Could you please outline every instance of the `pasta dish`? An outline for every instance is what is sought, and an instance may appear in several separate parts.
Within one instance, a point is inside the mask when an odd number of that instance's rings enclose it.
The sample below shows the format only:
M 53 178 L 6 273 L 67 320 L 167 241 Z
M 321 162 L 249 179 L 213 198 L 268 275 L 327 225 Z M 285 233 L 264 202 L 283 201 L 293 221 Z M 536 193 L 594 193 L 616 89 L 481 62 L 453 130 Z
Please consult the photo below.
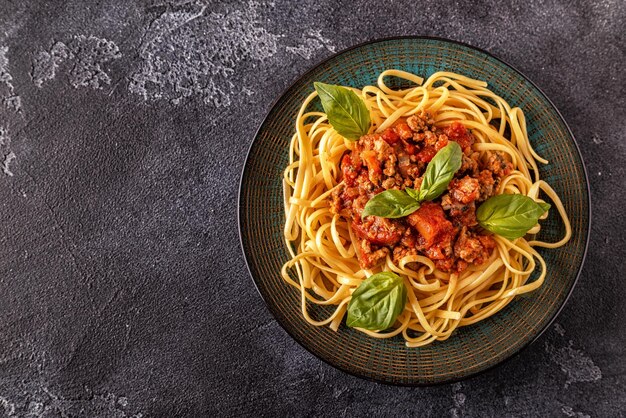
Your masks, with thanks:
M 500 311 L 517 296 L 538 289 L 546 276 L 546 264 L 535 247 L 555 248 L 564 245 L 571 237 L 571 227 L 563 205 L 551 186 L 540 178 L 539 165 L 549 163 L 533 150 L 528 137 L 524 113 L 488 89 L 485 82 L 448 72 L 437 72 L 426 79 L 400 70 L 387 70 L 380 74 L 376 84 L 358 89 L 315 82 L 315 90 L 303 101 L 295 122 L 295 131 L 289 147 L 289 163 L 284 172 L 285 220 L 284 237 L 291 258 L 282 267 L 282 278 L 300 292 L 302 314 L 309 324 L 339 330 L 341 323 L 379 339 L 402 335 L 408 347 L 418 347 L 449 338 L 456 328 L 476 323 Z M 565 236 L 558 242 L 539 241 L 540 221 L 555 209 L 565 225 Z M 313 304 L 333 307 L 328 317 L 320 318 L 310 312 Z M 406 87 L 394 90 L 386 83 L 391 76 Z

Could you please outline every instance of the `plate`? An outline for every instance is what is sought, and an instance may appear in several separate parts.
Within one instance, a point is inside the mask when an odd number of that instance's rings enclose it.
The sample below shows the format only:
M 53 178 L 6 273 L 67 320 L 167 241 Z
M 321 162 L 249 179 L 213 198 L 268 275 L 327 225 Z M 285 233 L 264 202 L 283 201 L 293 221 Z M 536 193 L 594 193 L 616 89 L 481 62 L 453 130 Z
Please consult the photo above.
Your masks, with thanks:
M 556 317 L 570 295 L 580 273 L 586 252 L 590 227 L 590 206 L 588 181 L 580 152 L 573 136 L 559 112 L 542 91 L 520 72 L 487 52 L 459 42 L 429 37 L 405 37 L 378 40 L 347 49 L 320 63 L 300 77 L 274 104 L 258 130 L 248 153 L 241 179 L 239 197 L 239 227 L 241 243 L 250 274 L 261 296 L 280 325 L 299 343 L 317 357 L 347 373 L 385 383 L 403 385 L 426 385 L 456 381 L 489 369 L 509 358 L 537 339 Z M 389 68 L 404 70 L 426 78 L 436 71 L 452 71 L 488 82 L 490 89 L 525 112 L 530 140 L 538 154 L 549 160 L 550 164 L 541 166 L 541 175 L 559 194 L 570 217 L 573 231 L 570 243 L 557 249 L 537 248 L 547 263 L 548 273 L 543 286 L 530 294 L 519 297 L 497 314 L 474 325 L 458 329 L 448 340 L 417 348 L 407 348 L 401 336 L 382 340 L 372 338 L 342 324 L 338 332 L 308 324 L 302 317 L 299 292 L 281 279 L 281 265 L 289 259 L 282 234 L 284 219 L 282 188 L 282 173 L 288 161 L 288 145 L 294 130 L 294 122 L 301 103 L 313 90 L 313 81 L 357 87 L 375 84 L 378 74 Z M 551 211 L 549 218 L 542 222 L 541 240 L 555 241 L 564 235 L 564 228 L 555 211 Z M 315 306 L 313 316 L 324 315 L 324 307 Z

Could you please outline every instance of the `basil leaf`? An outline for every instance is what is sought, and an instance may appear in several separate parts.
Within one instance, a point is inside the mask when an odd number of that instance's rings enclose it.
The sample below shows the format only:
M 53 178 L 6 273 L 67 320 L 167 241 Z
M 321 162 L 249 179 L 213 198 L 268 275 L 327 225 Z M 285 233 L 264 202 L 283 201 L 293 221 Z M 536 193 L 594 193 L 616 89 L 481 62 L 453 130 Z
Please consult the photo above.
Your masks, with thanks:
M 427 166 L 419 192 L 419 201 L 427 200 L 431 201 L 440 196 L 446 189 L 449 183 L 452 179 L 454 175 L 460 168 L 462 164 L 462 150 L 458 143 L 451 141 L 446 146 L 439 150 Z
M 387 218 L 398 218 L 406 216 L 418 209 L 420 205 L 417 200 L 416 200 L 403 191 L 397 190 L 387 190 L 376 195 L 368 201 L 361 215 L 362 218 L 369 216 L 377 216 Z
M 545 213 L 551 206 L 546 203 L 537 203 L 531 198 L 527 196 L 519 194 L 502 194 L 490 198 L 480 205 L 476 212 L 477 220 L 482 227 L 494 233 L 511 240 L 524 236 L 526 232 L 537 224 L 539 217 Z
M 398 316 L 403 310 L 407 301 L 407 291 L 402 278 L 391 272 L 382 272 L 374 275 L 363 281 L 359 287 L 353 292 L 352 297 L 348 305 L 348 312 L 346 324 L 350 327 L 355 327 L 364 328 L 370 330 L 383 330 L 389 328 L 395 321 Z
M 354 141 L 358 140 L 362 136 L 368 133 L 370 126 L 370 114 L 364 102 L 352 91 L 344 87 L 316 82 L 313 84 L 319 96 L 324 110 L 330 123 L 337 132 L 347 139 Z
M 420 194 L 419 190 L 416 190 L 412 188 L 408 188 L 408 187 L 403 190 L 409 195 L 409 196 L 418 201 L 420 201 L 419 192 Z

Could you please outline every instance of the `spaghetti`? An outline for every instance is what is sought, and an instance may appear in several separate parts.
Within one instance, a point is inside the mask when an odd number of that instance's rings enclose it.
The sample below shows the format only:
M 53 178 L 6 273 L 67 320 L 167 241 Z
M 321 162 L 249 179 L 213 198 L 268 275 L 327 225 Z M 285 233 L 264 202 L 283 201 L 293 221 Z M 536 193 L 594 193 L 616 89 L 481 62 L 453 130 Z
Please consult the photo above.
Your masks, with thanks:
M 450 72 L 437 72 L 425 80 L 413 74 L 397 70 L 386 70 L 379 75 L 377 85 L 352 90 L 365 102 L 371 118 L 370 132 L 381 133 L 409 117 L 428 111 L 434 119 L 434 126 L 443 129 L 459 122 L 469 130 L 475 139 L 471 149 L 482 157 L 494 151 L 505 155 L 512 168 L 498 183 L 494 194 L 522 194 L 542 203 L 539 193 L 543 191 L 553 203 L 565 225 L 565 237 L 553 243 L 527 238 L 540 232 L 539 223 L 530 229 L 526 236 L 512 240 L 494 234 L 495 247 L 485 262 L 479 265 L 471 264 L 460 271 L 441 269 L 426 255 L 413 253 L 394 259 L 389 253 L 381 264 L 363 269 L 358 260 L 357 238 L 349 221 L 332 210 L 329 201 L 331 195 L 343 182 L 340 165 L 344 155 L 354 150 L 356 144 L 339 135 L 331 125 L 325 113 L 308 109 L 318 94 L 314 91 L 305 99 L 296 118 L 295 131 L 289 147 L 289 163 L 284 172 L 285 239 L 291 259 L 283 265 L 281 273 L 285 281 L 300 291 L 303 317 L 314 326 L 326 326 L 337 331 L 346 313 L 352 294 L 365 279 L 380 271 L 390 271 L 402 277 L 408 294 L 407 303 L 391 328 L 384 330 L 356 329 L 376 338 L 389 338 L 401 334 L 409 348 L 423 346 L 438 340 L 447 340 L 457 327 L 473 324 L 495 314 L 506 306 L 518 295 L 530 292 L 541 286 L 546 275 L 546 264 L 534 247 L 555 248 L 564 245 L 571 238 L 571 228 L 564 206 L 552 188 L 540 178 L 538 164 L 548 164 L 533 149 L 528 138 L 524 114 L 487 88 L 487 83 Z M 314 320 L 309 311 L 309 304 L 333 306 L 333 312 L 323 320 Z M 394 90 L 385 83 L 386 77 L 394 77 L 416 84 L 409 88 Z M 538 279 L 529 282 L 530 276 L 539 267 Z

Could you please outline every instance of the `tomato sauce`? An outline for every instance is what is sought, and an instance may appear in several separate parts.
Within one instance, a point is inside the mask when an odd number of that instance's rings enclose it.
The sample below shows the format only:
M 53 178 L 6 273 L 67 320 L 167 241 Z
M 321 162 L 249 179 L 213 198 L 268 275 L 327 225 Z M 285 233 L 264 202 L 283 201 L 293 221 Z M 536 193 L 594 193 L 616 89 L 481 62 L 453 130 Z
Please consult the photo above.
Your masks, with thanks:
M 475 139 L 470 131 L 459 121 L 442 128 L 437 127 L 430 113 L 422 112 L 397 123 L 380 134 L 365 135 L 356 142 L 353 150 L 346 153 L 341 160 L 342 181 L 332 194 L 330 200 L 331 210 L 348 220 L 357 239 L 357 251 L 362 268 L 372 268 L 391 256 L 396 264 L 406 255 L 422 255 L 432 259 L 438 269 L 450 272 L 461 272 L 472 264 L 483 264 L 495 248 L 495 240 L 477 225 L 475 213 L 476 205 L 494 195 L 501 178 L 512 171 L 512 165 L 504 154 L 499 152 L 488 152 L 482 157 L 471 149 Z M 463 165 L 449 184 L 446 192 L 432 202 L 422 202 L 420 208 L 404 218 L 390 219 L 374 216 L 361 217 L 362 212 L 369 199 L 385 190 L 402 190 L 408 187 L 419 189 L 426 166 L 441 148 L 447 145 L 450 141 L 456 141 L 464 152 Z

